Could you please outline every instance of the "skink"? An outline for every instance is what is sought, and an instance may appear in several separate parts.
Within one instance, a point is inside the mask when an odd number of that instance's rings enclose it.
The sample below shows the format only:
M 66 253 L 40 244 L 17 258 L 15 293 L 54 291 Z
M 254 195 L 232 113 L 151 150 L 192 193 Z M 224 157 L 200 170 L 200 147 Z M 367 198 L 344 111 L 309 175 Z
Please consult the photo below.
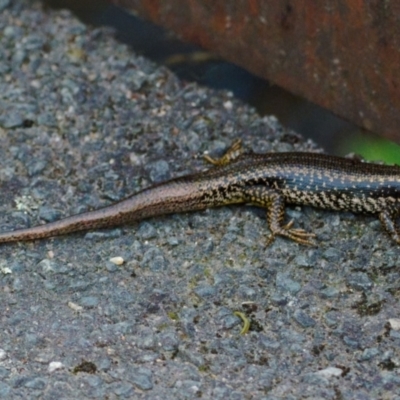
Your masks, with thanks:
M 331 210 L 374 214 L 378 216 L 385 230 L 396 243 L 400 244 L 400 233 L 396 224 L 396 218 L 400 212 L 400 167 L 365 163 L 358 160 L 320 154 L 296 152 L 259 154 L 244 152 L 238 139 L 222 158 L 216 159 L 206 156 L 207 160 L 215 166 L 204 172 L 177 178 L 145 189 L 121 201 L 97 210 L 87 212 L 35 227 L 0 233 L 0 243 L 40 239 L 80 231 L 114 226 L 151 217 L 167 214 L 199 210 L 226 205 L 248 203 L 265 208 L 268 223 L 271 233 L 269 241 L 278 236 L 283 236 L 305 245 L 313 245 L 315 235 L 302 229 L 293 227 L 293 222 L 285 223 L 285 204 L 306 205 Z

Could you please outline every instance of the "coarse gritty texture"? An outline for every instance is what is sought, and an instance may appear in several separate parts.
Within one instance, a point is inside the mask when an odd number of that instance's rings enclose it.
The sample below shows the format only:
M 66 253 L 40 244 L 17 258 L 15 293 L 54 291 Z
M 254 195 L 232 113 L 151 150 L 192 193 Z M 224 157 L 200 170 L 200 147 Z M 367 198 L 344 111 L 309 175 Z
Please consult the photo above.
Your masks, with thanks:
M 267 229 L 264 212 L 242 206 L 155 218 L 122 228 L 0 247 L 0 299 L 2 303 L 0 345 L 0 397 L 53 399 L 92 398 L 190 398 L 339 399 L 399 398 L 400 339 L 398 302 L 400 283 L 398 246 L 388 238 L 375 218 L 296 207 L 287 211 L 298 227 L 316 233 L 319 247 L 307 248 L 280 238 L 266 248 Z M 227 94 L 178 81 L 167 69 L 159 68 L 116 42 L 108 30 L 87 28 L 66 12 L 43 11 L 38 3 L 0 1 L 0 135 L 1 231 L 18 228 L 103 206 L 156 182 L 206 168 L 200 156 L 206 150 L 218 155 L 238 136 L 256 152 L 315 150 L 312 143 L 304 143 L 296 134 L 284 130 L 273 118 L 263 118 Z M 253 321 L 249 334 L 239 336 L 243 321 L 233 312 L 242 311 Z M 119 255 L 126 261 L 119 267 L 108 260 Z

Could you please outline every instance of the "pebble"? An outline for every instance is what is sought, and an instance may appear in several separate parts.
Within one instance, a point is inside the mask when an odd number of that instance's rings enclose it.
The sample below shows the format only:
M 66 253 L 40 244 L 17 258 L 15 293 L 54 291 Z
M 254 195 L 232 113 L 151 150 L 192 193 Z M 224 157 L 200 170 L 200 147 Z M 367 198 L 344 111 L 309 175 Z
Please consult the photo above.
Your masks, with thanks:
M 141 367 L 137 368 L 135 368 L 131 371 L 131 375 L 132 383 L 138 388 L 145 391 L 150 390 L 153 388 L 152 376 L 153 375 L 151 370 L 147 368 Z
M 52 222 L 60 219 L 62 215 L 60 211 L 50 207 L 44 206 L 45 207 L 40 207 L 38 215 L 40 219 L 44 220 L 46 222 Z
M 171 178 L 171 174 L 170 170 L 169 165 L 166 161 L 162 160 L 160 160 L 147 164 L 146 168 L 152 181 L 153 182 L 157 183 L 165 181 Z
M 124 258 L 119 256 L 115 256 L 117 257 L 111 257 L 109 261 L 114 264 L 118 266 L 121 266 L 124 262 Z
M 10 398 L 11 387 L 6 383 L 0 381 L 0 398 L 6 398 L 4 399 Z
M 122 397 L 131 398 L 133 397 L 131 397 L 134 391 L 133 385 L 127 382 L 120 382 L 114 385 L 113 385 L 112 389 L 115 394 L 116 395 Z
M 6 129 L 11 129 L 24 126 L 23 125 L 23 119 L 21 115 L 17 112 L 10 112 L 0 118 L 0 126 Z M 25 53 L 23 53 L 22 58 L 25 58 Z
M 31 378 L 27 378 L 24 383 L 24 386 L 27 388 L 37 390 L 43 390 L 45 387 L 47 383 L 47 380 L 42 378 L 36 377 L 38 378 L 33 377 Z
M 335 377 L 339 377 L 343 374 L 343 370 L 339 368 L 333 367 L 329 367 L 316 372 L 316 374 L 328 378 Z
M 110 262 L 106 262 L 105 266 L 108 272 L 109 272 L 113 273 L 118 271 L 118 267 L 114 262 L 113 264 L 110 260 Z
M 400 329 L 400 319 L 398 318 L 390 318 L 388 321 L 390 325 L 390 327 L 394 330 L 399 331 Z
M 0 0 L 0 11 L 2 11 L 6 9 L 10 4 L 10 0 Z
M 79 312 L 83 311 L 83 307 L 75 303 L 70 301 L 69 303 L 68 301 L 68 307 L 77 312 Z
M 178 337 L 175 333 L 171 332 L 167 332 L 169 333 L 162 333 L 159 338 L 159 341 L 164 351 L 175 351 L 178 347 L 180 342 Z
M 146 240 L 154 238 L 157 236 L 157 232 L 153 225 L 150 223 L 145 221 L 141 223 L 137 232 L 137 234 L 142 240 Z
M 283 273 L 279 272 L 276 277 L 276 287 L 280 289 L 285 292 L 288 292 L 293 295 L 297 294 L 300 291 L 301 287 L 300 283 L 288 277 L 287 273 Z
M 57 370 L 63 369 L 64 367 L 63 363 L 58 361 L 54 361 L 50 363 L 48 367 L 48 372 L 51 373 L 52 373 Z
M 347 278 L 347 281 L 348 285 L 354 289 L 362 291 L 370 291 L 373 286 L 372 282 L 366 273 L 360 272 L 350 274 Z
M 215 296 L 217 292 L 215 287 L 208 285 L 202 285 L 195 288 L 194 291 L 199 297 L 203 298 L 207 298 Z
M 362 361 L 366 361 L 370 360 L 375 357 L 379 354 L 379 349 L 374 347 L 372 348 L 366 348 L 359 357 L 359 360 Z
M 296 322 L 304 328 L 307 328 L 315 326 L 316 322 L 315 320 L 303 311 L 301 310 L 296 310 L 293 315 L 294 318 Z

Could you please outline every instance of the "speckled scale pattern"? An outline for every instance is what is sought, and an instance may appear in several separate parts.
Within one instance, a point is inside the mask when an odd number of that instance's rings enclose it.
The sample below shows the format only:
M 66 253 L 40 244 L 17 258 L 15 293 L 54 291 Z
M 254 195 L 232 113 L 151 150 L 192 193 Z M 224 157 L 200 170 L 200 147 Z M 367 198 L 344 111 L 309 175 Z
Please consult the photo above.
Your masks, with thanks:
M 365 163 L 358 160 L 312 153 L 297 153 L 243 154 L 240 141 L 236 141 L 224 156 L 215 160 L 207 156 L 207 160 L 216 166 L 204 172 L 175 179 L 151 187 L 108 207 L 74 216 L 40 226 L 0 234 L 0 242 L 31 240 L 69 233 L 77 231 L 107 227 L 165 214 L 198 210 L 231 204 L 249 203 L 265 208 L 272 239 L 277 235 L 284 236 L 301 244 L 310 245 L 315 235 L 300 229 L 292 227 L 292 222 L 284 224 L 285 204 L 307 205 L 331 210 L 378 214 L 380 221 L 393 240 L 400 244 L 400 236 L 395 219 L 400 211 L 400 167 Z
M 365 163 L 357 160 L 311 153 L 277 153 L 265 155 L 243 155 L 235 162 L 229 165 L 229 173 L 246 181 L 249 185 L 267 185 L 274 188 L 283 195 L 287 203 L 308 205 L 333 210 L 373 213 L 378 213 L 385 209 L 397 208 L 400 203 L 400 167 Z
M 400 167 L 366 163 L 351 159 L 311 153 L 275 153 L 271 154 L 243 154 L 235 161 L 229 164 L 211 169 L 196 177 L 205 193 L 205 199 L 226 196 L 227 204 L 230 198 L 229 191 L 237 192 L 239 187 L 262 185 L 273 188 L 283 195 L 286 202 L 290 204 L 299 204 L 334 210 L 373 213 L 378 213 L 385 209 L 396 209 L 400 203 Z

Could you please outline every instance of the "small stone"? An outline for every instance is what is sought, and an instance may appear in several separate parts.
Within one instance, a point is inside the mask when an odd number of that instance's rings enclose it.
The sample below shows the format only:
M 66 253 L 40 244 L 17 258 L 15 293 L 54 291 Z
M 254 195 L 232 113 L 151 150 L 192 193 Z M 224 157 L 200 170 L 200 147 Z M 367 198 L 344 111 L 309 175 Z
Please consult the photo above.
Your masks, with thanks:
M 179 346 L 179 357 L 184 361 L 186 361 L 198 367 L 204 366 L 205 364 L 205 360 L 203 356 L 197 352 L 192 351 L 188 349 L 183 346 Z
M 22 117 L 19 113 L 15 112 L 10 112 L 0 119 L 0 124 L 3 128 L 8 129 L 16 128 L 19 127 L 23 126 L 23 121 L 24 121 Z
M 328 287 L 326 288 L 321 290 L 320 293 L 321 297 L 324 298 L 330 298 L 337 297 L 340 293 L 341 292 L 337 289 L 333 287 Z
M 27 167 L 28 175 L 31 177 L 40 174 L 46 167 L 48 163 L 46 160 L 35 160 L 27 165 Z
M 118 271 L 118 269 L 117 265 L 111 262 L 107 262 L 106 265 L 106 267 L 107 271 L 112 273 Z
M 120 382 L 115 385 L 113 389 L 114 393 L 119 397 L 130 397 L 132 394 L 134 390 L 133 386 L 129 383 L 125 382 Z
M 132 372 L 132 380 L 133 382 L 139 389 L 144 390 L 149 390 L 153 388 L 152 378 L 152 374 L 151 370 L 143 367 L 139 367 L 141 368 L 134 368 Z
M 110 359 L 108 358 L 102 358 L 98 363 L 98 369 L 102 371 L 106 371 L 110 369 L 111 365 L 112 364 Z
M 291 293 L 293 295 L 297 294 L 300 290 L 301 289 L 301 285 L 297 282 L 288 277 L 287 274 L 279 272 L 276 276 L 276 286 L 283 291 Z
M 378 348 L 372 347 L 374 348 L 369 348 L 365 349 L 361 355 L 358 359 L 360 361 L 367 361 L 375 357 L 379 354 L 379 352 Z
M 175 246 L 179 245 L 179 239 L 175 237 L 169 237 L 168 236 L 167 241 L 170 246 Z
M 43 46 L 43 38 L 39 36 L 40 35 L 34 33 L 27 36 L 26 37 L 24 43 L 24 47 L 25 49 L 30 51 L 35 50 L 40 50 Z
M 147 164 L 147 169 L 149 170 L 149 174 L 152 181 L 156 183 L 164 181 L 170 179 L 171 175 L 168 163 L 164 160 L 155 161 L 155 162 Z
M 137 232 L 137 235 L 142 239 L 147 240 L 153 238 L 157 236 L 157 232 L 153 225 L 151 223 L 147 222 L 142 222 Z
M 45 388 L 46 384 L 46 380 L 42 378 L 31 378 L 33 379 L 29 379 L 25 382 L 24 386 L 30 389 L 41 390 L 42 390 Z
M 288 298 L 287 296 L 280 293 L 273 293 L 271 296 L 271 302 L 275 305 L 280 306 L 284 306 L 288 304 Z
M 213 296 L 216 294 L 216 290 L 215 287 L 209 285 L 205 285 L 207 284 L 196 287 L 195 290 L 194 290 L 197 295 L 202 298 L 208 298 Z
M 357 339 L 350 336 L 344 336 L 343 338 L 343 342 L 348 346 L 353 349 L 359 349 L 360 347 L 360 343 Z
M 9 398 L 11 389 L 9 385 L 4 382 L 1 382 L 0 380 L 0 398 Z
M 295 259 L 294 260 L 294 264 L 299 267 L 306 268 L 313 266 L 309 258 L 302 254 L 301 255 L 297 255 Z
M 99 231 L 95 232 L 87 232 L 84 237 L 85 239 L 92 240 L 97 240 L 101 241 L 106 239 L 110 239 L 117 238 L 121 236 L 122 236 L 122 230 L 120 229 L 111 229 L 113 230 L 109 230 L 100 232 Z
M 231 315 L 226 315 L 222 320 L 222 325 L 225 330 L 227 330 L 231 329 L 237 325 L 241 323 L 241 319 L 235 315 L 233 314 L 229 314 Z
M 73 310 L 77 312 L 79 312 L 83 311 L 83 307 L 81 307 L 81 306 L 77 304 L 72 302 L 68 302 L 68 307 L 69 307 Z
M 230 110 L 233 108 L 233 104 L 232 101 L 228 100 L 227 102 L 226 100 L 223 104 L 224 108 L 228 110 Z
M 293 315 L 294 318 L 296 322 L 300 324 L 303 328 L 306 328 L 314 326 L 316 323 L 316 321 L 303 311 L 301 310 L 296 310 Z
M 54 361 L 50 363 L 48 368 L 48 372 L 51 373 L 57 370 L 64 368 L 64 366 L 61 362 L 55 361 Z
M 373 285 L 372 281 L 370 279 L 366 273 L 361 272 L 357 272 L 357 273 L 350 274 L 347 278 L 347 284 L 353 288 L 353 289 L 361 291 L 370 291 Z
M 0 268 L 1 273 L 3 273 L 5 275 L 12 274 L 12 270 L 8 267 L 5 266 Z
M 166 266 L 166 262 L 165 258 L 161 255 L 157 255 L 159 256 L 155 256 L 149 263 L 149 268 L 153 271 L 159 271 L 164 270 Z
M 339 312 L 335 311 L 328 311 L 325 315 L 325 322 L 326 322 L 328 326 L 333 327 L 337 326 L 339 323 L 341 319 L 341 315 Z
M 57 220 L 61 218 L 61 212 L 50 207 L 44 206 L 39 208 L 39 218 L 47 222 L 52 222 Z
M 9 377 L 11 372 L 10 371 L 10 370 L 5 368 L 5 367 L 0 366 L 0 382 L 4 381 L 5 379 L 5 378 Z M 1 395 L 0 397 L 1 399 Z
M 22 291 L 24 287 L 23 284 L 22 280 L 19 278 L 15 278 L 12 285 L 14 291 L 18 292 Z
M 118 256 L 114 257 L 111 257 L 109 261 L 114 264 L 119 266 L 123 264 L 124 263 L 124 259 L 122 257 Z
M 400 319 L 398 318 L 392 318 L 387 321 L 389 322 L 391 329 L 398 331 L 399 329 L 400 331 Z
M 398 388 L 400 385 L 400 377 L 394 372 L 392 372 L 386 371 L 381 374 L 383 386 L 389 388 Z
M 274 339 L 261 334 L 259 336 L 259 342 L 261 347 L 267 349 L 270 353 L 279 349 L 281 345 L 280 342 Z
M 322 257 L 331 262 L 337 262 L 339 259 L 339 254 L 337 249 L 331 247 L 324 251 Z
M 0 347 L 0 361 L 2 361 L 6 359 L 7 355 L 7 354 L 4 349 L 1 349 Z
M 54 115 L 53 114 L 45 113 L 44 113 L 39 115 L 37 121 L 39 125 L 44 125 L 50 127 L 57 127 L 58 125 L 57 121 Z
M 2 11 L 10 5 L 10 0 L 0 0 L 0 12 Z
M 140 334 L 137 338 L 137 346 L 141 349 L 153 349 L 155 346 L 156 340 L 153 333 L 149 330 L 146 330 Z
M 160 343 L 162 347 L 165 351 L 174 351 L 178 348 L 179 344 L 179 339 L 177 335 L 175 333 L 171 332 L 166 332 L 168 333 L 163 333 L 160 338 Z
M 92 387 L 94 388 L 99 387 L 102 385 L 103 381 L 101 378 L 101 377 L 94 375 L 90 375 L 85 377 L 85 381 Z
M 318 375 L 328 378 L 334 377 L 338 377 L 342 376 L 343 372 L 343 370 L 339 368 L 333 367 L 330 367 L 326 368 L 315 373 Z
M 37 266 L 41 268 L 43 273 L 46 274 L 50 272 L 55 272 L 56 268 L 57 270 L 56 264 L 54 260 L 46 259 L 44 259 L 38 263 Z
M 310 385 L 320 386 L 329 384 L 329 382 L 327 378 L 323 375 L 316 373 L 308 373 L 303 376 L 302 381 L 307 384 Z
M 391 330 L 389 334 L 389 338 L 390 337 L 394 339 L 399 340 L 400 338 L 400 331 Z

